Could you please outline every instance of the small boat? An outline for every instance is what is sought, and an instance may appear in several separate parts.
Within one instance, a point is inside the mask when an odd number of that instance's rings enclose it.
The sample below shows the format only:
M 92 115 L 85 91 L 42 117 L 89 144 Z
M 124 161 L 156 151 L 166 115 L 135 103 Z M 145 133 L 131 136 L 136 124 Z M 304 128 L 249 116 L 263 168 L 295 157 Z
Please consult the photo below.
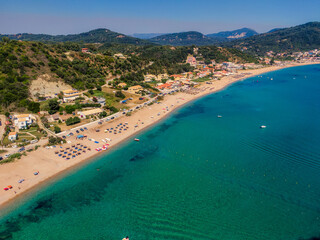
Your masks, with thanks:
M 266 128 L 266 126 L 265 125 L 261 125 L 260 128 Z
M 218 118 L 222 118 L 222 116 L 221 115 L 217 115 Z
M 133 140 L 139 142 L 141 140 L 137 138 L 136 138 Z

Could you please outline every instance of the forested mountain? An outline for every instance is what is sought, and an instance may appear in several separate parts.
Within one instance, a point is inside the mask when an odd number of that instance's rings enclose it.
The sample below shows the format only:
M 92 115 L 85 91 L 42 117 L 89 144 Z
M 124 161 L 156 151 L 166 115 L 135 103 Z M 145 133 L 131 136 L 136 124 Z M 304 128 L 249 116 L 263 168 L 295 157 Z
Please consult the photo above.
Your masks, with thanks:
M 279 52 L 283 52 L 302 51 L 320 48 L 320 22 L 311 22 L 305 24 L 293 27 L 288 28 L 280 29 L 267 33 L 256 35 L 245 39 L 241 39 L 228 42 L 221 44 L 221 46 L 228 47 L 238 48 L 253 54 L 262 55 L 269 51 Z
M 220 38 L 225 38 L 226 41 L 229 40 L 244 38 L 256 35 L 258 34 L 256 31 L 248 28 L 241 28 L 243 29 L 239 29 L 232 31 L 225 31 L 212 34 L 207 34 L 208 37 L 216 39 L 217 37 Z
M 181 46 L 196 45 L 200 46 L 207 45 L 211 45 L 217 42 L 211 38 L 208 37 L 199 32 L 194 31 L 190 31 L 188 32 L 184 32 L 168 34 L 163 35 L 159 36 L 149 39 L 151 42 L 158 44 L 164 45 Z
M 275 28 L 270 30 L 266 33 L 269 33 L 277 31 L 282 29 L 284 28 Z
M 8 37 L 11 39 L 27 41 L 31 41 L 54 42 L 72 42 L 95 43 L 109 43 L 126 44 L 143 45 L 152 44 L 145 40 L 140 39 L 132 37 L 106 29 L 100 28 L 101 29 L 96 29 L 88 32 L 77 34 L 62 35 L 58 35 L 54 36 L 55 35 L 39 34 L 33 34 L 25 33 L 10 35 L 0 35 L 0 38 L 4 36 Z

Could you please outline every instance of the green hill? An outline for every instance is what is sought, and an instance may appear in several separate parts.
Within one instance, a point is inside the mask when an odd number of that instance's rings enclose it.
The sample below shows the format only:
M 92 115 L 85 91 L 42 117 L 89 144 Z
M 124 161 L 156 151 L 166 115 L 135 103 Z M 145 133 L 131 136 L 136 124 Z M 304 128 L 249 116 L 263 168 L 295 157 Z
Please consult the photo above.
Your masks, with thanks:
M 149 39 L 151 42 L 162 45 L 183 46 L 196 45 L 200 46 L 207 45 L 213 45 L 211 44 L 217 43 L 217 41 L 202 34 L 203 33 L 192 31 L 188 31 L 190 32 L 186 32 L 167 34 L 159 36 Z
M 320 22 L 312 22 L 293 27 L 281 29 L 274 31 L 254 36 L 245 39 L 230 41 L 232 42 L 222 43 L 220 46 L 237 48 L 248 52 L 253 54 L 262 55 L 269 51 L 280 52 L 305 51 L 313 49 L 320 48 Z
M 152 44 L 145 40 L 132 37 L 106 29 L 100 28 L 101 29 L 96 29 L 88 32 L 77 34 L 61 35 L 57 35 L 35 34 L 23 33 L 19 34 L 7 35 L 0 35 L 0 38 L 4 36 L 11 38 L 9 39 L 28 41 L 54 42 L 72 42 L 95 43 L 111 43 L 124 44 L 143 45 Z
M 248 28 L 241 28 L 243 29 L 239 29 L 232 31 L 225 31 L 212 34 L 208 34 L 205 36 L 207 36 L 214 39 L 218 38 L 224 38 L 224 41 L 226 41 L 236 39 L 245 38 L 259 34 L 256 31 Z
M 56 43 L 46 43 L 40 42 L 11 40 L 5 36 L 0 42 L 0 108 L 13 111 L 18 109 L 22 111 L 29 106 L 31 99 L 35 94 L 30 92 L 33 81 L 44 75 L 48 76 L 48 81 L 56 82 L 61 81 L 79 90 L 92 89 L 105 84 L 107 78 L 117 77 L 119 81 L 125 82 L 130 86 L 139 84 L 143 86 L 148 87 L 144 80 L 143 74 L 157 74 L 161 73 L 178 74 L 187 71 L 192 71 L 193 67 L 185 63 L 188 55 L 193 54 L 194 46 L 182 46 L 174 47 L 170 46 L 119 44 L 85 44 L 85 46 L 89 48 L 90 53 L 82 53 L 81 48 L 84 44 L 72 42 Z M 198 47 L 199 56 L 197 58 L 209 63 L 213 60 L 217 62 L 229 61 L 240 62 L 254 62 L 255 58 L 236 49 L 229 49 L 213 46 Z M 121 58 L 115 57 L 112 54 L 122 52 L 125 56 Z

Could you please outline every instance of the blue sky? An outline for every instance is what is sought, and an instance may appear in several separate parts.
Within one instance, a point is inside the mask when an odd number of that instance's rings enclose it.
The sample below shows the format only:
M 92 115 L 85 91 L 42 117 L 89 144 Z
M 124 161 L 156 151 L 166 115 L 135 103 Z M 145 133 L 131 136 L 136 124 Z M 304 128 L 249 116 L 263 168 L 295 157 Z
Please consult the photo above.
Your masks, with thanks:
M 209 33 L 246 27 L 252 28 L 259 32 L 264 32 L 277 27 L 289 27 L 312 21 L 320 21 L 320 0 L 226 0 L 162 0 L 158 1 L 146 0 L 90 0 L 5 0 L 0 0 L 0 33 L 19 33 L 23 32 L 34 33 L 63 34 L 83 32 L 101 27 L 126 34 L 139 33 L 165 33 L 195 30 L 204 33 Z

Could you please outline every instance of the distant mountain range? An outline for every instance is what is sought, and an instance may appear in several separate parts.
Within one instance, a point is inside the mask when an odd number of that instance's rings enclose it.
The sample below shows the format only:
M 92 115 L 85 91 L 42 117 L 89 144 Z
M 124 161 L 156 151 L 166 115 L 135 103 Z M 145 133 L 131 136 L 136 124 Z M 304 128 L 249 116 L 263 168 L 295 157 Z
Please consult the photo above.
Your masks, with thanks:
M 320 22 L 311 22 L 301 25 L 288 28 L 279 28 L 273 29 L 266 33 L 260 34 L 253 30 L 248 28 L 244 28 L 232 31 L 227 31 L 205 35 L 199 32 L 194 31 L 166 34 L 153 33 L 147 34 L 134 34 L 135 37 L 129 36 L 106 29 L 102 28 L 83 33 L 77 34 L 64 35 L 30 34 L 26 33 L 9 35 L 0 35 L 0 38 L 6 36 L 12 39 L 28 41 L 57 42 L 69 42 L 90 43 L 100 43 L 107 47 L 111 44 L 112 45 L 122 46 L 126 45 L 131 46 L 160 45 L 185 46 L 196 45 L 200 46 L 209 45 L 216 45 L 226 47 L 236 48 L 260 55 L 270 50 L 278 52 L 288 50 L 307 50 L 320 47 Z
M 228 47 L 236 48 L 260 55 L 262 55 L 268 51 L 280 52 L 287 51 L 301 51 L 313 49 L 320 48 L 320 22 L 312 22 L 293 27 L 273 30 L 266 33 L 261 34 L 253 36 L 248 38 L 235 40 L 234 41 L 222 43 L 221 46 Z
M 147 45 L 151 43 L 147 41 L 142 39 L 132 37 L 106 29 L 102 28 L 97 29 L 87 32 L 78 34 L 60 35 L 35 34 L 23 33 L 8 35 L 0 35 L 0 38 L 6 36 L 12 39 L 28 41 L 56 42 L 68 42 L 68 41 L 72 42 L 95 43 L 113 43 L 126 44 L 143 45 Z
M 143 39 L 150 39 L 161 35 L 165 35 L 167 33 L 135 33 L 131 35 L 133 37 Z
M 220 32 L 212 34 L 205 35 L 199 32 L 194 31 L 175 33 L 160 35 L 149 39 L 151 42 L 163 45 L 172 45 L 176 46 L 187 45 L 210 45 L 230 41 L 236 39 L 245 38 L 259 34 L 257 32 L 251 29 L 247 28 L 243 28 L 237 30 Z

